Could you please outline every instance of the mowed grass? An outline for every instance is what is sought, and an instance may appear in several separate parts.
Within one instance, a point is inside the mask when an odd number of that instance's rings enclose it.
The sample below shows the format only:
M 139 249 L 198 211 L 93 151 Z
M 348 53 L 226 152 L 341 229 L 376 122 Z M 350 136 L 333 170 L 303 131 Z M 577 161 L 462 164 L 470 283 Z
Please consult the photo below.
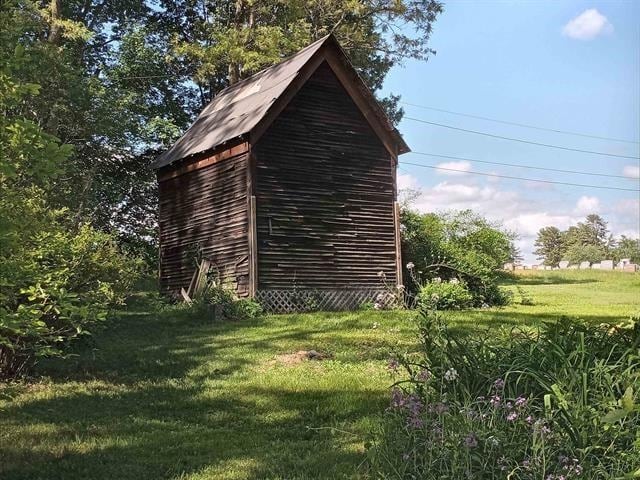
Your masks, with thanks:
M 148 302 L 140 298 L 76 351 L 77 357 L 41 363 L 38 371 L 42 380 L 0 386 L 0 479 L 139 479 L 353 478 L 366 476 L 364 446 L 388 402 L 388 390 L 391 380 L 385 364 L 391 352 L 415 349 L 416 329 L 411 312 L 323 313 L 267 317 L 256 320 L 221 323 L 176 313 L 149 311 Z M 527 272 L 507 284 L 515 293 L 514 304 L 506 308 L 457 312 L 449 315 L 453 327 L 471 332 L 478 328 L 526 325 L 571 316 L 597 322 L 622 320 L 640 311 L 640 276 L 624 273 L 556 271 L 552 272 Z M 313 349 L 331 355 L 323 361 L 298 361 L 288 354 Z M 534 305 L 521 305 L 523 291 Z

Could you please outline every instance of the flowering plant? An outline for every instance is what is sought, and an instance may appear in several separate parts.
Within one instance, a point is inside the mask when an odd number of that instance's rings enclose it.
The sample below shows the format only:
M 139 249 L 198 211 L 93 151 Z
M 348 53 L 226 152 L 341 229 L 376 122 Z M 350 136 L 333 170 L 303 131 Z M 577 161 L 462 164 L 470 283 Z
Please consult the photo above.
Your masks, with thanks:
M 640 466 L 640 410 L 633 387 L 640 379 L 639 328 L 621 331 L 570 323 L 546 325 L 538 332 L 515 331 L 503 332 L 507 337 L 496 341 L 496 331 L 472 336 L 450 331 L 438 312 L 426 311 L 421 318 L 421 354 L 395 355 L 389 366 L 394 379 L 384 424 L 370 450 L 371 466 L 378 477 L 435 479 L 448 478 L 493 478 L 554 480 L 622 478 Z

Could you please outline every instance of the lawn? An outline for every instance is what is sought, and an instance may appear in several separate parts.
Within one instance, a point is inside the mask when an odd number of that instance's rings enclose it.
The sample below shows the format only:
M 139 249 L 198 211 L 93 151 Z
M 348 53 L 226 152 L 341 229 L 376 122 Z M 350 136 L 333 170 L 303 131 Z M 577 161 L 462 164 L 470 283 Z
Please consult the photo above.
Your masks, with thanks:
M 170 312 L 157 312 L 141 294 L 105 328 L 80 347 L 72 359 L 43 362 L 38 369 L 43 379 L 0 387 L 0 479 L 118 479 L 351 478 L 366 475 L 364 446 L 388 402 L 389 375 L 385 364 L 391 351 L 414 349 L 415 329 L 410 312 L 323 313 L 267 317 L 257 320 L 220 323 Z M 621 320 L 640 312 L 640 275 L 610 272 L 555 271 L 551 272 L 525 272 L 506 286 L 514 291 L 514 303 L 506 308 L 457 312 L 448 316 L 453 327 L 465 330 L 536 323 L 571 316 L 597 322 Z M 301 360 L 294 353 L 311 348 L 330 356 L 322 361 Z

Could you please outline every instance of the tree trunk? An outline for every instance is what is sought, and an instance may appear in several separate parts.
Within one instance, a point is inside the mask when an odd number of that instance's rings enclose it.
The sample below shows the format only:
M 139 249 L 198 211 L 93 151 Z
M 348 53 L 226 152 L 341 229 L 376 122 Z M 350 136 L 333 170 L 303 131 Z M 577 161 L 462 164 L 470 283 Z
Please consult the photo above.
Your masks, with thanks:
M 61 31 L 60 27 L 57 22 L 60 19 L 62 6 L 61 5 L 61 0 L 51 0 L 50 8 L 51 12 L 51 25 L 49 34 L 47 39 L 50 43 L 57 44 L 60 42 L 61 35 Z
M 229 64 L 228 69 L 228 78 L 230 85 L 238 82 L 240 78 L 240 67 L 237 61 L 232 59 Z M 234 27 L 236 32 L 240 32 L 242 25 L 242 15 L 244 4 L 244 0 L 236 0 L 235 8 L 234 23 Z

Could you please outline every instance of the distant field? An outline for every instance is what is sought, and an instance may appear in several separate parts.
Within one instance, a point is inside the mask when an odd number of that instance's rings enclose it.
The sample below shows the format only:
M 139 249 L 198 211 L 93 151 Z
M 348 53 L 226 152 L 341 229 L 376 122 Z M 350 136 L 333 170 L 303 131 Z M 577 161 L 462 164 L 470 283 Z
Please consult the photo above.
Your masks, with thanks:
M 364 445 L 388 401 L 389 376 L 386 365 L 391 350 L 413 350 L 416 330 L 412 312 L 365 312 L 270 316 L 259 320 L 219 323 L 169 312 L 155 312 L 142 294 L 131 306 L 76 352 L 77 356 L 66 361 L 44 362 L 39 371 L 45 377 L 37 382 L 0 386 L 0 477 L 4 479 L 148 479 L 355 478 L 363 476 Z M 456 312 L 448 316 L 454 327 L 469 330 L 495 326 L 528 325 L 569 316 L 597 322 L 622 320 L 640 312 L 640 275 L 614 272 L 582 271 L 555 271 L 551 272 L 524 272 L 507 285 L 514 293 L 514 303 L 506 308 Z M 323 361 L 300 360 L 294 353 L 312 348 L 331 356 Z
M 640 273 L 588 270 L 558 270 L 554 271 L 516 271 L 516 280 L 505 282 L 505 286 L 514 293 L 513 302 L 510 306 L 499 309 L 477 310 L 457 313 L 453 315 L 457 321 L 479 325 L 493 325 L 497 321 L 506 325 L 525 324 L 534 324 L 544 320 L 553 320 L 564 316 L 578 318 L 591 322 L 615 322 L 626 319 L 633 315 L 640 315 Z M 532 305 L 522 305 L 524 298 L 528 298 Z

